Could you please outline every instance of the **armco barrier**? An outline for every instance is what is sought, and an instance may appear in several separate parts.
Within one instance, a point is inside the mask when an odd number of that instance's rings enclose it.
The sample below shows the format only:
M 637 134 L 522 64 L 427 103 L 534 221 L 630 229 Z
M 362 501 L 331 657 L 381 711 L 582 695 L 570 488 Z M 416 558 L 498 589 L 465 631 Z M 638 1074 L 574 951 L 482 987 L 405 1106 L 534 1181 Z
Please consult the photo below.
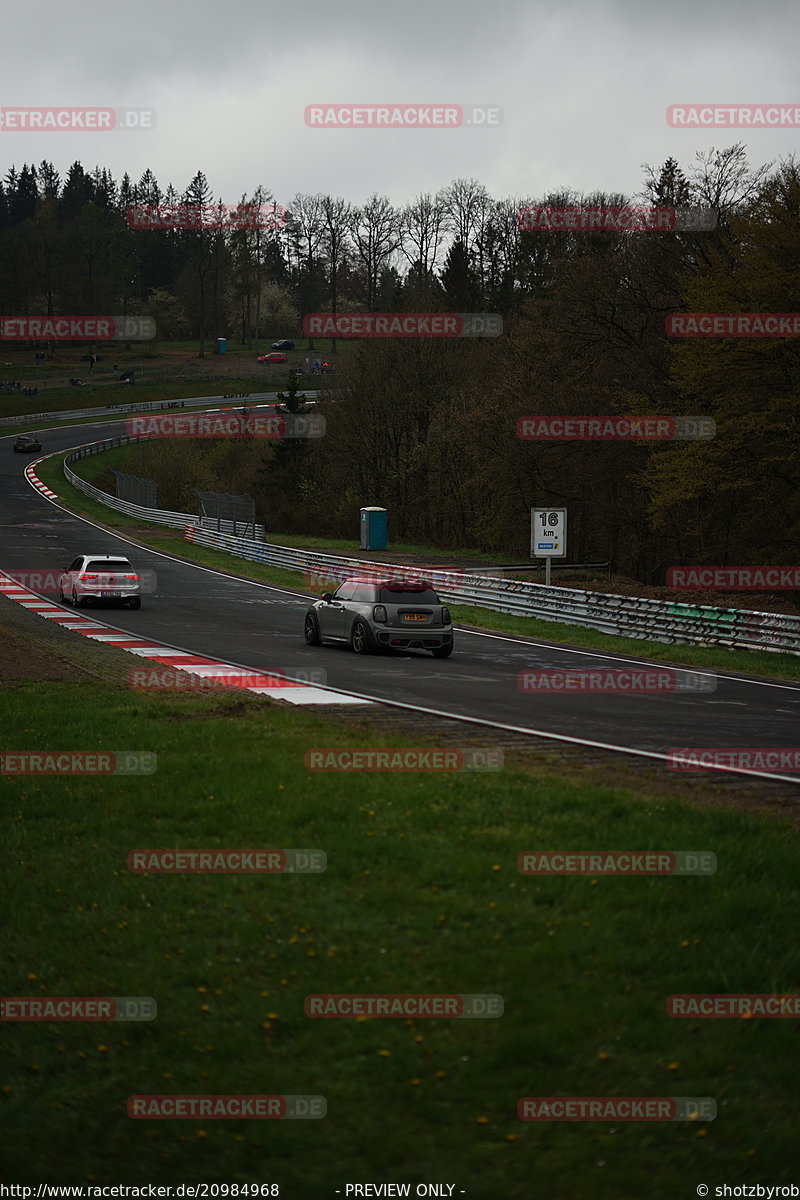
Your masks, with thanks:
M 366 573 L 397 573 L 405 577 L 429 578 L 444 600 L 513 614 L 592 628 L 604 633 L 677 644 L 688 643 L 800 653 L 800 617 L 703 606 L 692 606 L 663 601 L 554 587 L 494 577 L 331 556 L 259 542 L 189 526 L 183 536 L 194 543 L 224 550 L 238 557 L 289 570 L 312 571 L 335 580 Z
M 147 508 L 112 496 L 88 483 L 70 469 L 70 464 L 85 457 L 121 446 L 135 443 L 148 439 L 126 436 L 114 438 L 89 444 L 69 453 L 64 460 L 64 474 L 70 484 L 89 498 L 130 516 L 149 522 L 176 528 L 196 525 L 202 529 L 204 519 L 194 514 Z M 256 543 L 265 537 L 264 525 L 255 525 Z M 232 533 L 234 522 L 222 520 L 220 524 Z M 207 521 L 217 524 L 216 518 L 206 518 Z
M 123 415 L 130 412 L 149 411 L 180 407 L 187 407 L 184 401 L 173 401 L 171 402 L 145 402 L 94 408 L 90 408 L 18 415 L 0 418 L 0 426 L 23 425 L 49 419 L 57 420 L 118 414 Z
M 349 575 L 393 572 L 404 576 L 429 578 L 445 601 L 590 628 L 604 633 L 673 644 L 699 644 L 800 654 L 800 616 L 682 604 L 674 602 L 555 587 L 523 581 L 325 555 L 201 528 L 198 516 L 143 508 L 117 499 L 92 487 L 70 470 L 69 463 L 85 456 L 143 439 L 122 437 L 90 444 L 68 454 L 64 462 L 64 475 L 77 489 L 98 502 L 153 523 L 184 528 L 185 539 L 249 560 L 293 571 L 312 571 L 339 580 Z
M 24 414 L 0 418 L 0 427 L 20 425 L 26 425 L 43 420 L 64 420 L 86 416 L 91 417 L 123 415 L 130 413 L 143 413 L 180 408 L 201 407 L 208 404 L 239 399 L 248 402 L 266 399 L 277 394 L 277 390 L 269 392 L 253 392 L 241 396 L 219 395 L 187 398 L 178 400 L 134 402 L 103 407 L 87 408 L 74 410 Z M 310 390 L 303 393 L 307 397 L 316 398 L 319 391 Z M 236 407 L 236 405 L 227 405 L 224 407 Z

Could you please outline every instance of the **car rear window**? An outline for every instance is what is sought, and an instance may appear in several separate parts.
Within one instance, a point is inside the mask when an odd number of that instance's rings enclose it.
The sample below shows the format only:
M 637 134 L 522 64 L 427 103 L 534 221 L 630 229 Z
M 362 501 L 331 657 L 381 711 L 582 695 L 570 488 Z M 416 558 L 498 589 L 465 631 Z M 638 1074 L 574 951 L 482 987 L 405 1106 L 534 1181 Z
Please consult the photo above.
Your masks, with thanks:
M 406 591 L 383 588 L 380 591 L 379 603 L 394 605 L 401 605 L 424 606 L 437 605 L 441 603 L 435 592 L 431 589 Z
M 97 571 L 123 571 L 132 572 L 133 568 L 127 560 L 120 559 L 114 560 L 110 560 L 90 561 L 87 565 L 86 570 Z

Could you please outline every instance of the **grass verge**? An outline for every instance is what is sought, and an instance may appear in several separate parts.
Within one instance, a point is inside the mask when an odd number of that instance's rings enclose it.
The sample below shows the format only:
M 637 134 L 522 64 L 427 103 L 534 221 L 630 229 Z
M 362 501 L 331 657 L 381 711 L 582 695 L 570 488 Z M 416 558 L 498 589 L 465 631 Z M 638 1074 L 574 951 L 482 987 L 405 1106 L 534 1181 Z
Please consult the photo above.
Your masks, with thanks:
M 5 1024 L 5 1174 L 21 1182 L 270 1182 L 305 1200 L 354 1180 L 449 1181 L 478 1199 L 528 1197 L 534 1171 L 543 1193 L 617 1200 L 620 1195 L 676 1196 L 689 1180 L 790 1183 L 795 1160 L 795 1030 L 788 1020 L 670 1020 L 665 998 L 678 992 L 790 992 L 798 976 L 798 950 L 792 926 L 774 919 L 800 901 L 795 838 L 782 819 L 647 799 L 647 793 L 573 784 L 513 766 L 494 774 L 324 774 L 305 770 L 304 753 L 313 746 L 379 747 L 404 741 L 248 697 L 138 694 L 97 683 L 17 683 L 4 723 L 6 749 L 145 749 L 159 756 L 154 777 L 7 778 L 2 889 L 13 919 L 2 958 L 3 995 L 151 995 L 159 1002 L 159 1019 L 147 1024 Z M 523 1095 L 714 1096 L 720 1113 L 712 1124 L 522 1124 L 515 1117 L 516 1101 Z M 302 847 L 326 851 L 328 871 L 308 876 L 132 875 L 125 866 L 129 850 L 149 847 Z M 127 1097 L 144 1093 L 285 1093 L 326 1095 L 329 1113 L 323 1121 L 133 1121 L 126 1116 Z M 716 853 L 717 874 L 695 878 L 522 877 L 515 866 L 520 850 L 692 849 Z M 304 997 L 321 992 L 491 992 L 504 996 L 505 1015 L 499 1020 L 308 1020 Z

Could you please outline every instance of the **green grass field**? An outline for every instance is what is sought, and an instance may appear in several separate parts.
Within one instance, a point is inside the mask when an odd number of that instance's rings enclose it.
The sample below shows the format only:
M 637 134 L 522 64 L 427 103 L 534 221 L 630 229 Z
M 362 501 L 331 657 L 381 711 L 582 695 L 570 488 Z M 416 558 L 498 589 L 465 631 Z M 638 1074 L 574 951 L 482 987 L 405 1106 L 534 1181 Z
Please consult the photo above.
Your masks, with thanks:
M 451 1182 L 478 1200 L 542 1195 L 599 1198 L 688 1195 L 698 1183 L 789 1183 L 796 1163 L 796 1028 L 791 1020 L 670 1020 L 665 999 L 674 992 L 791 992 L 798 979 L 798 949 L 791 913 L 800 901 L 795 837 L 785 820 L 576 783 L 519 765 L 484 774 L 329 774 L 306 771 L 303 755 L 311 747 L 376 747 L 408 741 L 245 697 L 142 694 L 96 683 L 21 682 L 5 704 L 5 749 L 133 749 L 157 753 L 158 772 L 141 777 L 5 779 L 3 896 L 10 919 L 2 956 L 3 996 L 154 996 L 159 1019 L 142 1024 L 4 1024 L 4 1174 L 18 1182 L 278 1182 L 282 1195 L 310 1200 L 355 1181 Z M 514 1114 L 524 1095 L 713 1096 L 720 1115 L 710 1124 L 524 1124 Z M 319 992 L 492 992 L 504 996 L 505 1015 L 495 1020 L 310 1020 L 304 1016 L 304 996 Z M 144 1093 L 284 1093 L 325 1095 L 329 1113 L 322 1121 L 133 1121 L 126 1116 L 127 1097 Z M 520 850 L 711 850 L 719 861 L 716 875 L 696 878 L 527 878 L 516 870 Z M 329 859 L 325 874 L 300 876 L 134 875 L 125 866 L 131 848 L 321 848 Z
M 10 358 L 0 363 L 0 383 L 16 380 L 38 388 L 38 395 L 27 397 L 16 391 L 0 391 L 0 418 L 8 416 L 193 397 L 198 395 L 264 391 L 287 387 L 293 369 L 305 370 L 305 358 L 325 360 L 328 352 L 306 350 L 307 339 L 295 339 L 298 349 L 288 353 L 288 363 L 267 366 L 257 363 L 257 356 L 269 349 L 270 337 L 257 347 L 228 339 L 228 353 L 218 356 L 214 339 L 207 340 L 205 357 L 199 358 L 197 342 L 163 343 L 148 348 L 100 347 L 100 361 L 90 373 L 87 364 L 80 361 L 90 348 L 63 348 L 43 367 L 34 365 L 34 354 L 28 350 L 17 350 L 4 343 L 4 353 Z M 342 375 L 316 375 L 309 371 L 300 382 L 305 388 L 324 389 Z M 111 371 L 115 361 L 122 371 L 134 369 L 136 381 L 133 386 L 122 386 Z M 82 380 L 82 387 L 68 386 L 68 379 L 75 376 Z M 345 357 L 352 355 L 352 347 L 346 348 Z

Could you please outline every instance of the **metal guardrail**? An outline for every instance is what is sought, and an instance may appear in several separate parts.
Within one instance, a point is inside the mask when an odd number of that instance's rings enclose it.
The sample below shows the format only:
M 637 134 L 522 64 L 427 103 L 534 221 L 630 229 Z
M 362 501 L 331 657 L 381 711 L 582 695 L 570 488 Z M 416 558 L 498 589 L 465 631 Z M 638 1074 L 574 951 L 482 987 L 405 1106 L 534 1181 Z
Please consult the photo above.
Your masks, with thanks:
M 610 581 L 611 575 L 611 562 L 593 563 L 567 563 L 556 560 L 551 560 L 550 565 L 553 571 L 560 571 L 573 573 L 584 572 L 587 579 L 590 573 L 603 570 Z M 494 571 L 532 572 L 539 576 L 545 574 L 546 562 L 542 558 L 531 563 L 493 565 Z M 479 574 L 481 569 L 477 568 L 470 568 L 465 570 L 470 574 Z
M 0 427 L 22 425 L 47 419 L 62 420 L 86 416 L 90 417 L 122 415 L 129 413 L 147 412 L 204 406 L 212 402 L 240 399 L 244 401 L 262 400 L 275 395 L 279 388 L 269 392 L 255 392 L 239 395 L 218 395 L 188 398 L 168 401 L 148 401 L 111 405 L 100 407 L 26 414 L 0 418 Z M 314 397 L 318 396 L 318 391 L 306 391 L 304 395 Z
M 63 465 L 64 474 L 68 482 L 79 491 L 91 499 L 130 516 L 169 527 L 180 528 L 191 525 L 199 519 L 195 515 L 148 508 L 116 498 L 86 482 L 70 469 L 70 464 L 83 458 L 121 446 L 137 442 L 142 439 L 125 436 L 88 444 L 70 453 L 65 457 Z
M 89 455 L 144 439 L 124 436 L 90 444 L 68 454 L 64 461 L 64 476 L 82 493 L 107 506 L 153 523 L 183 528 L 185 540 L 225 551 L 237 557 L 288 570 L 310 572 L 332 582 L 367 573 L 385 576 L 388 571 L 411 578 L 429 578 L 445 601 L 540 619 L 591 628 L 603 633 L 671 644 L 714 645 L 800 654 L 800 617 L 749 610 L 718 608 L 543 585 L 531 582 L 435 568 L 409 566 L 322 554 L 268 543 L 202 527 L 196 515 L 149 509 L 118 500 L 93 487 L 70 470 L 70 463 Z
M 125 436 L 94 442 L 69 453 L 63 461 L 64 474 L 69 483 L 87 497 L 125 514 L 148 522 L 175 528 L 190 526 L 203 527 L 206 522 L 217 524 L 216 519 L 201 517 L 197 515 L 150 508 L 114 497 L 90 484 L 71 470 L 70 464 L 83 458 L 120 446 L 137 443 L 148 439 L 144 437 Z M 265 534 L 264 525 L 255 525 L 256 541 L 263 541 Z M 225 532 L 232 532 L 235 527 L 233 521 L 221 520 L 220 524 Z
M 800 617 L 743 610 L 690 605 L 590 591 L 552 587 L 528 582 L 447 570 L 382 563 L 315 553 L 189 527 L 184 530 L 185 540 L 229 552 L 238 557 L 289 570 L 309 572 L 334 582 L 354 575 L 396 573 L 409 578 L 428 578 L 445 601 L 545 620 L 587 627 L 608 634 L 675 644 L 717 645 L 730 648 L 748 648 L 800 654 Z

